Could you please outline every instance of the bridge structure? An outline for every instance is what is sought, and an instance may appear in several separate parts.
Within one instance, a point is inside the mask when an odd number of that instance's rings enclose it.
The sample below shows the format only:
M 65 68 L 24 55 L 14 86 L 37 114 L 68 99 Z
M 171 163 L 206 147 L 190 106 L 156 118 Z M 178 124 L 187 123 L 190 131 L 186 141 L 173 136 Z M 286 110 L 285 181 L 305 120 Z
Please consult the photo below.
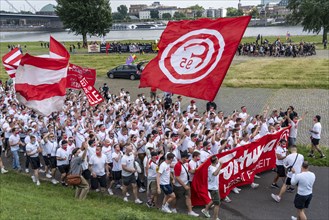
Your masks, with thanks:
M 0 13 L 0 27 L 2 31 L 17 31 L 22 30 L 26 31 L 26 30 L 30 31 L 39 30 L 62 30 L 63 28 L 63 24 L 60 19 L 57 15 L 51 15 L 33 14 L 29 14 L 7 13 Z

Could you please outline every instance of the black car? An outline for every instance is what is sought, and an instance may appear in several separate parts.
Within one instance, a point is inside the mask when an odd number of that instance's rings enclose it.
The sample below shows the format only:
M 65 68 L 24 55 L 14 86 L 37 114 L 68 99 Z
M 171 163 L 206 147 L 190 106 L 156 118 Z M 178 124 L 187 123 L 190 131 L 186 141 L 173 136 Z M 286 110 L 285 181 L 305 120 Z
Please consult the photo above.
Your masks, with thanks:
M 115 78 L 125 78 L 133 80 L 138 79 L 140 79 L 140 76 L 142 71 L 144 67 L 143 65 L 148 62 L 143 61 L 145 62 L 141 62 L 136 65 L 137 64 L 132 64 L 128 65 L 126 64 L 117 66 L 117 67 L 111 70 L 107 73 L 107 76 L 112 79 Z

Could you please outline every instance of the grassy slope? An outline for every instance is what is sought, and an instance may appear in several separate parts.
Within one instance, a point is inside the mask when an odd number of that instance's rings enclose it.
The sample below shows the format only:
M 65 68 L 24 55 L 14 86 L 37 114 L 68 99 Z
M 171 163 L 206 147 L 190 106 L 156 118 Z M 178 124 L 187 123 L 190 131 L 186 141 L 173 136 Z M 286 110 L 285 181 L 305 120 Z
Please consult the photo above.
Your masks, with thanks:
M 30 177 L 12 172 L 2 175 L 0 173 L 0 219 L 87 219 L 123 219 L 129 220 L 138 219 L 175 219 L 180 220 L 191 219 L 190 216 L 179 214 L 166 214 L 154 209 L 148 209 L 145 205 L 137 205 L 130 202 L 127 203 L 116 197 L 105 195 L 98 193 L 89 193 L 85 201 L 78 201 L 74 199 L 74 190 L 71 188 L 65 188 L 59 185 L 55 186 L 48 182 L 41 182 L 41 186 L 39 187 L 32 183 Z

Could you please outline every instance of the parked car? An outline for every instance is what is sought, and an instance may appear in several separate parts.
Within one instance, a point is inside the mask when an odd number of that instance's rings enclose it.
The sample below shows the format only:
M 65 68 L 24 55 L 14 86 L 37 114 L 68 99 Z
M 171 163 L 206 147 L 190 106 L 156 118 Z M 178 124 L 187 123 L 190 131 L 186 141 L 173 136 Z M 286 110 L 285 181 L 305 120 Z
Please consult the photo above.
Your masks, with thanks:
M 115 78 L 124 78 L 133 80 L 140 79 L 140 77 L 141 73 L 144 68 L 144 64 L 148 62 L 149 61 L 143 61 L 137 64 L 132 64 L 128 65 L 126 64 L 120 65 L 109 71 L 108 70 L 107 76 L 112 79 Z

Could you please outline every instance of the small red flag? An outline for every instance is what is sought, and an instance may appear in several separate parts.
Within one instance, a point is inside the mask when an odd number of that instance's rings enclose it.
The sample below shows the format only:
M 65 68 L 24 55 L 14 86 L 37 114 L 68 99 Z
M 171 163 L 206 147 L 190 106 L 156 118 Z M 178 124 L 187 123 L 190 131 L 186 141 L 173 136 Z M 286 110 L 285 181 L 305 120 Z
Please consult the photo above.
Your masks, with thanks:
M 244 17 L 225 18 L 221 18 L 214 20 L 205 18 L 193 21 L 187 21 L 169 22 L 161 37 L 159 45 L 159 53 L 145 68 L 142 73 L 139 87 L 154 87 L 159 88 L 164 91 L 196 98 L 213 101 L 222 83 L 246 28 L 251 18 L 250 16 L 242 16 Z

